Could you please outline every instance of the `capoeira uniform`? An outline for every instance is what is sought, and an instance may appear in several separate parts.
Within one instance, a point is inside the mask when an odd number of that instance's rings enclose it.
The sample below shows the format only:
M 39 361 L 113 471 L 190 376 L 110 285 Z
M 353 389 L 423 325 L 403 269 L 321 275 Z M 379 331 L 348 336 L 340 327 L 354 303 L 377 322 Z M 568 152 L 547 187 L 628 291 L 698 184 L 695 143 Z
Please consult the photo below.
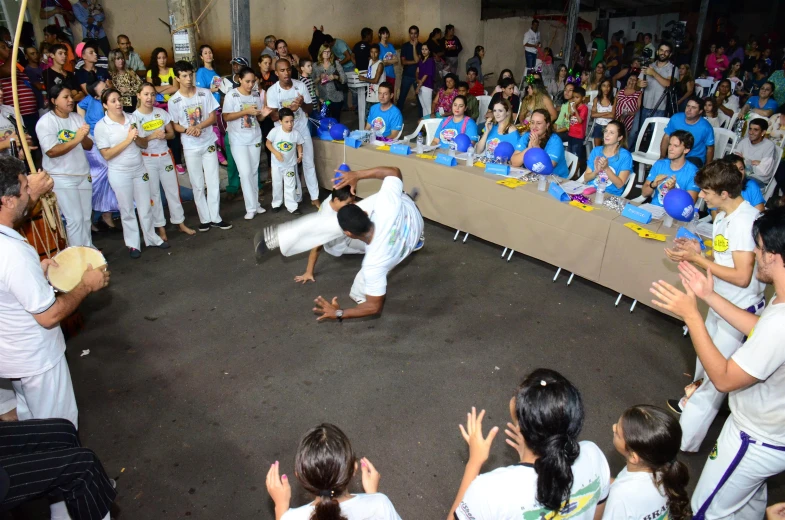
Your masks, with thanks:
M 319 199 L 319 189 L 314 160 L 312 139 L 308 127 L 308 116 L 300 107 L 295 113 L 294 130 L 298 131 L 303 138 L 303 155 L 302 166 L 306 185 L 312 201 Z M 289 107 L 298 95 L 303 95 L 303 105 L 309 105 L 313 102 L 306 85 L 298 80 L 292 80 L 292 87 L 286 89 L 281 86 L 280 81 L 273 85 L 267 90 L 266 98 L 267 106 L 278 110 L 282 108 Z M 276 122 L 276 127 L 280 126 L 280 122 Z M 299 178 L 297 180 L 299 187 Z
M 731 413 L 724 426 L 703 470 L 692 498 L 692 507 L 695 520 L 714 519 L 760 519 L 764 518 L 767 501 L 766 479 L 785 471 L 785 303 L 774 304 L 772 299 L 766 308 L 746 342 L 730 358 L 745 372 L 759 380 L 750 386 L 730 393 L 729 402 Z
M 0 378 L 0 415 L 10 412 L 16 408 L 16 399 L 12 384 L 9 379 Z
M 725 397 L 724 393 L 718 391 L 709 379 L 701 362 L 697 359 L 694 380 L 703 379 L 703 383 L 697 388 L 686 404 L 680 417 L 682 432 L 681 450 L 689 452 L 697 452 Z M 723 212 L 718 213 L 714 220 L 713 229 L 713 251 L 715 264 L 734 268 L 732 255 L 733 251 L 754 252 L 755 242 L 752 236 L 752 225 L 760 212 L 745 201 L 732 213 L 728 216 Z M 755 266 L 749 286 L 739 287 L 714 276 L 714 288 L 717 293 L 735 305 L 752 313 L 759 315 L 764 306 L 764 284 L 757 280 Z M 706 328 L 714 343 L 727 360 L 744 342 L 744 334 L 738 331 L 710 309 L 706 321 Z
M 141 152 L 144 165 L 149 178 L 151 194 L 153 223 L 153 227 L 162 227 L 166 225 L 161 195 L 161 185 L 164 191 L 169 210 L 171 223 L 176 225 L 184 222 L 185 218 L 180 198 L 180 188 L 173 159 L 166 140 L 150 140 L 146 149 Z M 144 114 L 137 109 L 133 114 L 137 120 L 140 137 L 146 137 L 160 129 L 164 131 L 167 124 L 172 122 L 168 112 L 155 106 L 150 114 Z
M 55 293 L 44 275 L 37 252 L 13 229 L 0 225 L 0 249 L 4 252 L 0 257 L 0 378 L 10 379 L 17 399 L 17 414 L 20 420 L 47 418 L 64 418 L 78 426 L 78 412 L 68 367 L 65 357 L 65 340 L 60 326 L 45 328 L 35 320 L 34 315 L 43 313 L 56 303 Z
M 226 123 L 231 145 L 231 155 L 237 167 L 247 215 L 264 212 L 258 201 L 258 172 L 261 154 L 262 136 L 260 123 L 255 116 L 246 115 Z M 259 92 L 254 91 L 248 96 L 244 95 L 236 88 L 228 92 L 225 97 L 222 112 L 224 114 L 239 112 L 249 108 L 262 109 L 264 91 Z
M 57 197 L 59 207 L 66 221 L 66 230 L 69 246 L 85 246 L 92 247 L 91 232 L 92 204 L 92 191 L 90 167 L 81 144 L 70 150 L 67 154 L 52 158 L 47 155 L 48 151 L 59 144 L 67 143 L 76 138 L 76 133 L 85 123 L 83 117 L 76 113 L 70 113 L 67 118 L 60 118 L 54 111 L 50 111 L 40 118 L 35 127 L 43 157 L 42 168 L 49 173 L 54 181 L 54 191 Z
M 109 182 L 118 200 L 125 244 L 130 248 L 140 250 L 139 226 L 137 222 L 136 211 L 138 213 L 146 246 L 160 246 L 164 241 L 155 233 L 151 208 L 151 194 L 150 177 L 145 168 L 140 149 L 134 141 L 116 156 L 107 161 Z M 123 124 L 115 122 L 107 115 L 98 122 L 95 127 L 96 146 L 101 150 L 111 148 L 125 141 L 132 126 L 138 127 L 135 115 L 124 113 L 124 120 Z
M 344 235 L 326 243 L 323 246 L 324 251 L 333 256 L 339 257 L 345 254 L 365 254 L 367 245 L 365 242 Z M 332 200 L 332 195 L 330 195 L 322 203 L 318 212 L 320 214 L 330 218 L 337 218 L 337 214 L 333 209 L 330 203 Z
M 414 251 L 423 237 L 424 225 L 423 219 L 413 200 L 403 192 L 403 181 L 397 177 L 389 176 L 384 178 L 381 188 L 376 195 L 375 205 L 369 217 L 375 227 L 373 239 L 367 246 L 361 269 L 355 279 L 350 292 L 350 297 L 359 303 L 366 301 L 366 295 L 375 296 L 382 296 L 386 295 L 387 274 Z
M 211 127 L 201 129 L 200 137 L 194 137 L 181 132 L 182 147 L 198 213 L 201 224 L 222 223 L 219 213 L 220 202 L 219 164 L 216 151 L 216 135 Z M 197 88 L 192 97 L 186 97 L 179 91 L 170 97 L 168 104 L 168 109 L 172 122 L 186 128 L 197 125 L 210 116 L 219 106 L 211 92 L 202 88 Z
M 272 208 L 278 208 L 284 202 L 287 209 L 290 213 L 298 209 L 298 203 L 301 199 L 301 188 L 298 183 L 297 166 L 297 145 L 302 145 L 304 150 L 305 137 L 295 127 L 288 133 L 279 125 L 269 132 L 267 139 L 272 143 L 272 147 L 282 155 L 284 160 L 280 163 L 274 154 L 271 159 L 271 174 L 273 187 L 272 202 Z

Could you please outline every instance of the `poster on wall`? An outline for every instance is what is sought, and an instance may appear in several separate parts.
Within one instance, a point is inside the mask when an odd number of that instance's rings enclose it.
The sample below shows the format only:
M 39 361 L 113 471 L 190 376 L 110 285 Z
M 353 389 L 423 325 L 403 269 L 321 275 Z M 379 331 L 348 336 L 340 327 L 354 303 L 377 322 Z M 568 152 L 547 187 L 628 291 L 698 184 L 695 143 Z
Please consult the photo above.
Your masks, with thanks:
M 190 54 L 191 52 L 188 34 L 186 30 L 182 30 L 177 32 L 173 34 L 173 42 L 174 50 L 175 54 Z

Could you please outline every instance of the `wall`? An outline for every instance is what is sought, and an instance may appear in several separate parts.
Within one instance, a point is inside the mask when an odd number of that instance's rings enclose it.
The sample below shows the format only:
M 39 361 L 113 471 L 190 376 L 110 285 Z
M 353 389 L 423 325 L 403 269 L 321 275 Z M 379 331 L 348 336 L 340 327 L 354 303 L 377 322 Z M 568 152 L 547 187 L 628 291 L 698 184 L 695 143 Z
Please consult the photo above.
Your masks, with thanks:
M 626 39 L 634 41 L 639 33 L 650 33 L 656 36 L 654 41 L 658 41 L 658 37 L 662 32 L 669 21 L 679 21 L 679 13 L 669 13 L 660 15 L 637 17 L 611 18 L 609 21 L 609 36 L 620 30 L 624 31 Z

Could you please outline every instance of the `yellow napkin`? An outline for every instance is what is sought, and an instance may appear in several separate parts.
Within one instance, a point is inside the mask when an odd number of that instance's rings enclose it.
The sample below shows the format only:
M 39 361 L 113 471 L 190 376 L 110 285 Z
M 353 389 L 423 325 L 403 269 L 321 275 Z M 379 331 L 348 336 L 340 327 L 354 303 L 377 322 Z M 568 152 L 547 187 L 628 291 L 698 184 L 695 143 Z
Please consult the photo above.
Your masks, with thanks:
M 497 181 L 496 183 L 507 187 L 513 189 L 517 187 L 522 186 L 528 183 L 515 178 L 507 178 Z
M 436 156 L 423 153 L 424 154 L 418 154 L 415 156 L 422 159 L 431 160 L 435 160 Z
M 385 145 L 377 147 L 377 150 L 382 151 L 388 151 L 390 150 L 390 146 L 388 145 Z
M 574 200 L 569 202 L 569 205 L 576 207 L 584 211 L 585 211 L 589 212 L 594 210 L 595 208 L 591 206 L 583 204 L 577 201 Z

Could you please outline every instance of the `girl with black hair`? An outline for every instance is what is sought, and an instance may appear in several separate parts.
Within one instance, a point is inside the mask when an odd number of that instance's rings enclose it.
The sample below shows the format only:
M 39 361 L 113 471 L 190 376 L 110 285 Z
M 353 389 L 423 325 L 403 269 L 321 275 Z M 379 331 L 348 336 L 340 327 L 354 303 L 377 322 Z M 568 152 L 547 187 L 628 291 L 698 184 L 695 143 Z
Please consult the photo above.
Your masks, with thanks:
M 626 410 L 613 427 L 613 445 L 626 460 L 626 466 L 618 475 L 611 487 L 602 520 L 619 520 L 667 517 L 671 520 L 688 520 L 693 516 L 686 488 L 689 481 L 689 473 L 685 464 L 677 459 L 681 443 L 681 428 L 677 419 L 661 408 L 647 405 L 636 405 Z
M 401 520 L 395 509 L 386 495 L 377 492 L 380 475 L 367 458 L 360 459 L 364 493 L 351 494 L 348 489 L 351 481 L 358 468 L 358 463 L 348 438 L 336 425 L 324 423 L 308 431 L 300 443 L 295 461 L 295 476 L 306 491 L 315 498 L 311 503 L 290 510 L 291 490 L 287 475 L 279 475 L 279 462 L 272 464 L 267 476 L 266 485 L 275 505 L 275 520 L 359 520 L 363 519 L 386 520 Z
M 479 475 L 482 464 L 487 460 L 492 442 L 499 428 L 493 427 L 486 438 L 482 433 L 482 421 L 485 411 L 478 414 L 474 408 L 467 416 L 467 427 L 460 426 L 461 432 L 469 447 L 469 458 L 461 485 L 449 516 L 462 520 L 494 520 L 502 518 L 553 518 L 559 515 L 567 515 L 572 520 L 601 519 L 610 486 L 610 470 L 602 451 L 591 441 L 578 441 L 584 419 L 584 409 L 580 393 L 569 381 L 556 371 L 538 368 L 526 377 L 510 401 L 511 423 L 507 423 L 507 443 L 519 453 L 520 463 Z

